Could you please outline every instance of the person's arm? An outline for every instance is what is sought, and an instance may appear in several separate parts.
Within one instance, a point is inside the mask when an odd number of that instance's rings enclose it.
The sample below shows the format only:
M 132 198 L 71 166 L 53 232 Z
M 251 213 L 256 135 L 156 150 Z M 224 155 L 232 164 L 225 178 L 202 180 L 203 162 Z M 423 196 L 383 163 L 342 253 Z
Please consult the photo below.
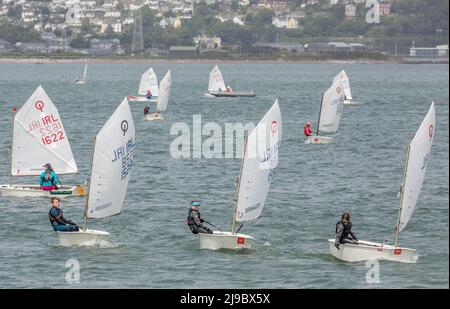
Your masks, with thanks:
M 350 229 L 349 233 L 354 241 L 358 241 L 356 237 L 355 233 L 352 233 L 354 232 Z
M 70 220 L 63 217 L 63 215 L 61 215 L 61 220 L 62 218 L 63 223 L 71 225 L 76 225 L 75 223 Z
M 60 210 L 60 221 L 58 221 L 59 223 L 72 225 L 76 225 L 75 223 L 68 219 L 64 218 L 62 210 Z
M 344 229 L 344 227 L 342 223 L 338 223 L 337 228 L 336 236 L 335 241 L 335 245 L 339 250 L 340 241 L 342 237 Z
M 57 173 L 54 173 L 53 184 L 53 185 L 57 186 L 59 183 L 59 179 L 57 175 L 55 174 Z
M 43 174 L 41 174 L 40 177 L 39 184 L 40 182 L 40 187 L 44 186 L 43 185 L 43 177 L 44 179 Z

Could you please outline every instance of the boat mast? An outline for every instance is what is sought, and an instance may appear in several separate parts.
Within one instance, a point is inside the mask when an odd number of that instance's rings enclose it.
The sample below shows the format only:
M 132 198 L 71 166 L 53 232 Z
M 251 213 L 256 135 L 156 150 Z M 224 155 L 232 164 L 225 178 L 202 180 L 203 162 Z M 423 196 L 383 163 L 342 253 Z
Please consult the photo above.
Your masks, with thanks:
M 407 148 L 407 152 L 405 165 L 404 172 L 403 182 L 401 187 L 400 196 L 400 202 L 398 214 L 398 218 L 396 227 L 395 232 L 396 232 L 395 237 L 395 241 L 394 246 L 397 247 L 399 242 L 400 227 L 400 223 L 402 206 L 404 195 L 404 190 L 406 182 L 406 177 L 408 165 L 410 150 L 410 143 Z
M 316 134 L 318 137 L 319 133 L 320 119 L 322 107 L 323 103 L 324 93 L 323 91 L 322 96 L 320 107 L 318 120 Z
M 237 188 L 235 200 L 235 206 L 233 211 L 232 224 L 232 234 L 234 234 L 236 221 L 236 214 L 238 202 L 239 193 L 240 189 L 240 183 L 242 175 L 243 165 L 245 159 L 247 148 L 248 139 L 246 136 L 244 143 L 244 153 L 243 157 L 241 161 L 240 172 L 239 176 L 237 180 Z
M 94 137 L 93 140 L 93 147 L 91 157 L 91 167 L 87 185 L 88 191 L 87 196 L 86 194 L 86 199 L 84 213 L 84 223 L 83 230 L 86 230 L 87 228 L 87 222 L 88 204 L 90 192 L 90 186 L 92 173 L 93 161 L 95 150 L 95 145 L 96 137 Z

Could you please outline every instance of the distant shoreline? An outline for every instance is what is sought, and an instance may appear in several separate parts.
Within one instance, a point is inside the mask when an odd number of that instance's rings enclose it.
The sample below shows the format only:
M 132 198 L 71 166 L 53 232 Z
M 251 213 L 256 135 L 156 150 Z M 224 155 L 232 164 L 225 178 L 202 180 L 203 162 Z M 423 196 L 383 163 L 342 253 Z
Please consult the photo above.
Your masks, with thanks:
M 137 64 L 142 63 L 178 63 L 182 64 L 209 63 L 240 63 L 263 64 L 341 64 L 425 64 L 448 64 L 448 58 L 437 61 L 426 59 L 419 59 L 412 61 L 407 61 L 401 58 L 396 58 L 379 60 L 371 59 L 293 59 L 236 59 L 237 60 L 229 59 L 164 59 L 142 58 L 75 58 L 71 59 L 67 58 L 38 58 L 34 57 L 28 58 L 0 58 L 0 64 L 19 63 L 41 64 L 60 63 L 83 63 L 87 62 L 92 63 L 119 63 L 117 64 L 133 63 Z

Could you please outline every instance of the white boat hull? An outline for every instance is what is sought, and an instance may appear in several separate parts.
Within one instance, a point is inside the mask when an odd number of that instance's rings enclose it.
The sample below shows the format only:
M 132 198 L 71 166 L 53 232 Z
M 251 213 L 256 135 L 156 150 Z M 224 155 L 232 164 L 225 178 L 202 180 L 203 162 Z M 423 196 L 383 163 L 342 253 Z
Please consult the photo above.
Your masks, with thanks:
M 213 234 L 199 233 L 200 241 L 200 248 L 203 249 L 215 250 L 224 249 L 229 249 L 233 250 L 238 249 L 251 249 L 251 241 L 253 237 L 243 234 L 233 234 L 229 232 L 214 231 Z
M 349 100 L 345 99 L 344 101 L 344 105 L 353 106 L 359 105 L 357 104 L 359 103 L 353 100 Z
M 79 84 L 85 84 L 87 83 L 83 80 L 77 80 L 76 83 Z
M 146 102 L 157 103 L 157 98 L 148 99 L 146 96 L 142 96 L 138 95 L 134 96 L 135 95 L 129 95 L 131 96 L 127 96 L 128 101 L 133 102 Z
M 144 119 L 147 120 L 151 121 L 156 120 L 162 120 L 165 118 L 159 113 L 151 113 L 153 114 L 148 114 L 144 116 Z
M 110 234 L 104 231 L 85 229 L 87 230 L 83 230 L 75 232 L 57 232 L 58 238 L 59 238 L 59 242 L 61 246 L 93 246 L 97 245 L 101 242 L 106 240 Z
M 39 186 L 33 185 L 28 185 L 16 184 L 12 185 L 6 184 L 8 185 L 0 185 L 0 196 L 9 197 L 59 197 L 61 198 L 73 196 L 86 196 L 86 190 L 85 186 L 81 185 L 68 185 L 62 186 L 57 190 L 46 191 L 42 190 Z
M 328 144 L 332 142 L 334 138 L 330 137 L 322 136 L 310 135 L 312 136 L 308 136 L 305 142 L 305 144 Z
M 418 257 L 414 249 L 400 247 L 396 247 L 389 245 L 359 240 L 358 245 L 350 244 L 341 244 L 339 247 L 339 251 L 335 246 L 335 239 L 328 239 L 331 254 L 338 259 L 348 262 L 354 262 L 372 260 L 385 260 L 406 263 L 416 263 Z

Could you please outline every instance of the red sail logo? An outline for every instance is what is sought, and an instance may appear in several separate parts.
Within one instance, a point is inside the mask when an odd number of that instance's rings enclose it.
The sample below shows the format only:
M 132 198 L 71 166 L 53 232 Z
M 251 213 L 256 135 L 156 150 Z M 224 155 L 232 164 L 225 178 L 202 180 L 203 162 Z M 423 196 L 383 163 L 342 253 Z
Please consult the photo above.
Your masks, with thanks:
M 43 112 L 44 104 L 44 102 L 42 101 L 36 101 L 35 103 L 35 107 L 36 109 L 41 111 L 42 112 Z

